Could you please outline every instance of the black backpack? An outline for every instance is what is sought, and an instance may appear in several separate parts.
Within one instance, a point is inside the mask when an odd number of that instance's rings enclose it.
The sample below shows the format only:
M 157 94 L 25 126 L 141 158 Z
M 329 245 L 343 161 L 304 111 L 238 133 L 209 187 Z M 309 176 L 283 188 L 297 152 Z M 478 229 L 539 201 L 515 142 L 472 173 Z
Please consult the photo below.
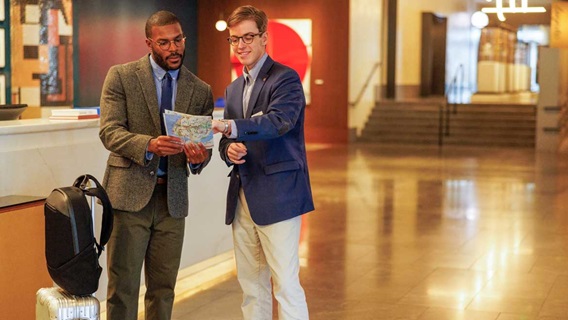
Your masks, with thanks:
M 54 282 L 68 292 L 74 295 L 88 295 L 97 291 L 102 268 L 99 264 L 98 259 L 110 237 L 113 226 L 112 208 L 107 194 L 101 185 L 93 176 L 86 174 L 77 178 L 72 186 L 54 189 L 46 200 L 44 208 L 45 224 L 45 249 L 48 271 Z M 99 243 L 95 240 L 93 228 L 94 200 L 91 208 L 87 200 L 87 196 L 98 198 L 103 207 L 103 216 Z M 93 188 L 87 187 L 90 180 L 97 186 Z

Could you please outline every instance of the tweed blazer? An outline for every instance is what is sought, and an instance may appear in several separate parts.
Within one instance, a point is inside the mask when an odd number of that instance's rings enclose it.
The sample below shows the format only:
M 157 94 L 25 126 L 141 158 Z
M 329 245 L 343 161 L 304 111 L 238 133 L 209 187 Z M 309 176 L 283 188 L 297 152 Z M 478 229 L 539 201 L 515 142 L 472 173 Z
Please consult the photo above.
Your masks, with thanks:
M 161 134 L 159 105 L 149 54 L 136 61 L 111 67 L 107 75 L 103 86 L 100 104 L 101 116 L 99 136 L 103 144 L 110 152 L 103 181 L 103 185 L 109 196 L 113 208 L 124 211 L 137 212 L 144 208 L 150 200 L 156 184 L 159 159 L 155 154 L 150 162 L 146 158 L 146 152 L 149 141 Z M 210 86 L 191 73 L 186 67 L 181 66 L 177 82 L 177 90 L 174 110 L 183 113 L 212 116 L 213 108 L 213 98 Z M 184 217 L 188 215 L 188 177 L 191 171 L 184 153 L 168 156 L 167 194 L 169 214 L 174 217 Z M 208 163 L 212 154 L 209 151 L 209 156 L 199 169 L 192 172 L 197 175 Z
M 229 166 L 233 166 L 227 195 L 226 224 L 231 224 L 234 220 L 237 204 L 239 189 L 243 189 L 252 219 L 257 225 L 266 225 L 289 219 L 308 212 L 314 209 L 307 162 L 304 138 L 304 118 L 306 103 L 300 78 L 294 70 L 267 57 L 260 70 L 252 89 L 246 114 L 243 114 L 242 100 L 245 82 L 242 75 L 228 86 L 225 93 L 227 102 L 224 113 L 225 119 L 233 119 L 237 128 L 237 136 L 234 140 L 222 136 L 219 147 L 221 157 Z M 227 148 L 234 141 L 245 143 L 248 153 L 244 156 L 245 164 L 233 165 L 227 157 Z

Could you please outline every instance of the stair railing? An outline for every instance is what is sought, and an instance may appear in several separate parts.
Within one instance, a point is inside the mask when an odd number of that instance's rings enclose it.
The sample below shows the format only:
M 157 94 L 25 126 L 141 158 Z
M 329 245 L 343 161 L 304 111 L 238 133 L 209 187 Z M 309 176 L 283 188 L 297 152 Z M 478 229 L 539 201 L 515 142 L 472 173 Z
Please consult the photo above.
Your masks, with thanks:
M 439 128 L 438 143 L 442 147 L 444 136 L 450 136 L 450 127 L 451 113 L 457 114 L 457 105 L 463 103 L 463 95 L 464 73 L 464 68 L 463 64 L 460 64 L 451 80 L 445 95 L 443 105 L 440 109 L 439 118 Z
M 360 101 L 366 89 L 369 85 L 375 72 L 379 67 L 381 64 L 379 61 L 374 64 L 369 73 L 363 85 L 356 98 L 354 102 L 349 102 L 349 106 L 351 107 L 355 107 Z

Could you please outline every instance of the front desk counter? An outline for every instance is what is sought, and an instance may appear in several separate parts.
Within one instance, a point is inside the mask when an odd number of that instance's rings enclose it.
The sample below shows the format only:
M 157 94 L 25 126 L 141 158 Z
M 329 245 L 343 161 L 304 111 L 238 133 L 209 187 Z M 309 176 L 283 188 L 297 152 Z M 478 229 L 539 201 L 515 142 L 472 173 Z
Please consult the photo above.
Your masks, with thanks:
M 54 121 L 46 119 L 31 119 L 27 120 L 0 121 L 0 197 L 17 194 L 47 197 L 54 188 L 71 185 L 78 176 L 89 173 L 102 182 L 107 159 L 109 153 L 101 143 L 98 135 L 99 127 L 99 120 L 80 120 Z M 190 203 L 189 216 L 186 220 L 186 227 L 180 275 L 184 274 L 184 270 L 197 264 L 207 266 L 201 262 L 212 260 L 216 257 L 225 256 L 232 248 L 231 228 L 224 224 L 225 201 L 228 182 L 228 174 L 230 170 L 220 158 L 217 149 L 220 135 L 215 135 L 215 145 L 211 161 L 200 175 L 190 175 L 189 180 L 189 195 Z M 103 301 L 106 296 L 107 279 L 106 274 L 106 255 L 104 251 L 100 261 L 104 269 L 96 296 Z M 43 240 L 43 209 L 39 209 L 33 214 L 40 216 L 33 220 L 38 232 L 30 233 L 29 237 L 38 241 Z M 100 228 L 101 209 L 99 205 L 96 224 Z M 0 253 L 0 266 L 6 262 L 3 249 Z M 37 266 L 39 272 L 45 271 L 45 262 Z M 214 117 L 218 118 L 222 116 L 222 111 L 215 111 Z M 0 288 L 3 294 L 10 289 L 3 285 Z M 97 237 L 100 229 L 96 229 Z

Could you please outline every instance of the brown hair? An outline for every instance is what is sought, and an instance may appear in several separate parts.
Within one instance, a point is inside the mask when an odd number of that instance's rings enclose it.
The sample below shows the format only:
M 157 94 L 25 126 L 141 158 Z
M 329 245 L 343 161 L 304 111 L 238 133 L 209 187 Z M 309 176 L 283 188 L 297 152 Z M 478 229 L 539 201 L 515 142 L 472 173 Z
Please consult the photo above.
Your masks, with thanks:
M 249 5 L 239 7 L 233 11 L 227 20 L 227 26 L 230 28 L 242 22 L 247 20 L 251 20 L 255 22 L 261 34 L 267 31 L 268 20 L 267 16 L 263 11 Z
M 151 31 L 152 27 L 157 26 L 162 26 L 174 24 L 176 23 L 181 25 L 180 21 L 175 14 L 171 12 L 162 10 L 155 13 L 150 16 L 146 22 L 145 29 L 145 34 L 147 38 L 151 38 Z

